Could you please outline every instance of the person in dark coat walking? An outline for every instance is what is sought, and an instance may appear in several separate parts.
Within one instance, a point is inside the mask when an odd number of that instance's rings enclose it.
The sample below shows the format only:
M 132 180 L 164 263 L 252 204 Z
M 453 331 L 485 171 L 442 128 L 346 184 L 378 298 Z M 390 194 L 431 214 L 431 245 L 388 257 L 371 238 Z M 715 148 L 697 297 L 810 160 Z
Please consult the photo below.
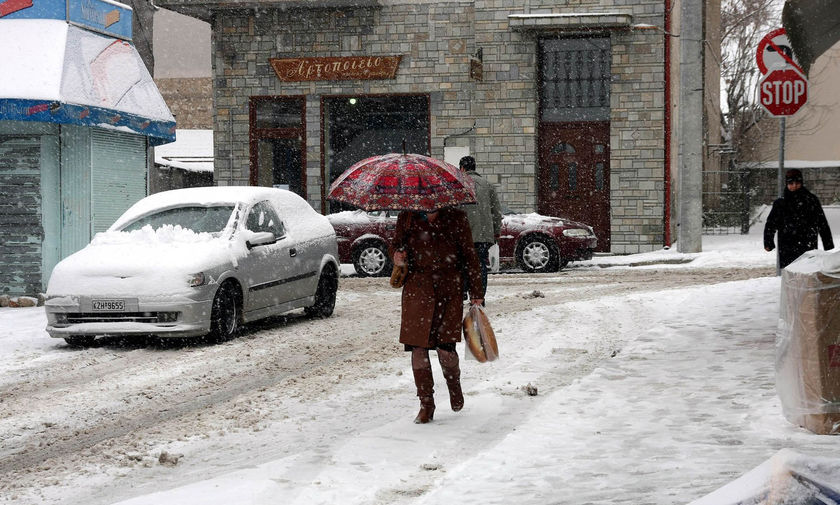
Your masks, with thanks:
M 477 173 L 475 159 L 471 156 L 463 156 L 459 162 L 459 167 L 472 178 L 475 188 L 476 203 L 463 205 L 459 208 L 466 213 L 472 232 L 472 240 L 481 265 L 483 283 L 486 291 L 488 278 L 489 250 L 499 240 L 503 218 L 500 203 L 495 189 L 491 183 Z
M 395 265 L 406 264 L 407 270 L 402 295 L 401 327 L 399 340 L 411 354 L 412 369 L 421 408 L 414 421 L 420 425 L 433 420 L 435 408 L 432 370 L 428 351 L 435 349 L 448 386 L 452 411 L 460 411 L 464 403 L 460 380 L 460 371 L 456 343 L 461 340 L 461 325 L 463 313 L 462 286 L 462 275 L 466 275 L 466 281 L 473 304 L 481 304 L 485 300 L 479 261 L 474 249 L 467 216 L 461 211 L 453 208 L 444 208 L 434 212 L 403 211 L 399 215 L 390 251 Z
M 774 236 L 778 230 L 779 256 L 779 268 L 784 268 L 804 253 L 818 248 L 817 235 L 821 238 L 824 250 L 832 250 L 834 246 L 830 228 L 818 198 L 804 187 L 802 173 L 797 169 L 791 169 L 786 172 L 786 186 L 783 197 L 774 202 L 767 219 L 764 231 L 764 243 L 766 252 L 775 249 Z

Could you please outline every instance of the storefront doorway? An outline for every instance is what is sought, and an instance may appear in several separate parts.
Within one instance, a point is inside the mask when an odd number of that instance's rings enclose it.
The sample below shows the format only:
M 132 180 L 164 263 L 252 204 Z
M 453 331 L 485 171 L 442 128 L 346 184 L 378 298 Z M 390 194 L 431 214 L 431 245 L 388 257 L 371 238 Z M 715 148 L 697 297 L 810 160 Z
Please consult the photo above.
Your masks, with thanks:
M 545 39 L 540 41 L 540 119 L 538 141 L 539 164 L 538 181 L 538 211 L 543 214 L 564 217 L 591 225 L 598 236 L 598 251 L 610 251 L 610 199 L 609 170 L 610 94 L 610 41 L 608 37 Z
M 305 159 L 305 101 L 303 96 L 287 97 L 261 97 L 250 97 L 250 185 L 256 185 L 286 189 L 306 198 Z
M 324 123 L 322 152 L 324 157 L 325 193 L 331 183 L 353 164 L 367 157 L 394 152 L 406 152 L 430 155 L 430 127 L 429 96 L 425 95 L 354 96 L 324 97 L 322 102 Z M 350 209 L 348 205 L 329 201 L 329 213 Z

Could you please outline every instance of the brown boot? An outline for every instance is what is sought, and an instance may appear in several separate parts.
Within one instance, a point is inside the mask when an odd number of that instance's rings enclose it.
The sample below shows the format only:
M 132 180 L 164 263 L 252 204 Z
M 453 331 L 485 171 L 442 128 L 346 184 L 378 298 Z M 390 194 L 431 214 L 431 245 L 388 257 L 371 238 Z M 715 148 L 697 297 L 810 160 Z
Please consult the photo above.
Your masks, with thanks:
M 460 411 L 464 405 L 464 399 L 460 381 L 460 375 L 459 360 L 457 351 L 451 352 L 438 349 L 438 356 L 448 388 L 450 397 L 450 402 L 452 410 L 456 412 Z
M 417 396 L 420 398 L 421 406 L 420 410 L 414 420 L 414 424 L 425 424 L 433 420 L 435 408 L 434 397 L 434 380 L 430 363 L 427 349 L 415 348 L 412 352 L 412 366 L 417 392 Z

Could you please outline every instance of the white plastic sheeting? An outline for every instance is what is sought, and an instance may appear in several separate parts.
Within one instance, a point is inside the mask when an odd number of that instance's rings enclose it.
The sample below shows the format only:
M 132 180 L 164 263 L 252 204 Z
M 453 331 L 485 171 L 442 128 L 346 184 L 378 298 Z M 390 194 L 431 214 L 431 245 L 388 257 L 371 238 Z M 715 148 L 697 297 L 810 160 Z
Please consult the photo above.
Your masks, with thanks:
M 776 348 L 776 385 L 785 417 L 791 422 L 819 434 L 840 434 L 840 253 L 814 250 L 804 254 L 783 270 L 780 307 L 780 316 Z
M 703 497 L 690 503 L 689 505 L 819 505 L 836 504 L 840 498 L 840 459 L 833 459 L 809 456 L 784 448 L 757 467 L 726 485 Z

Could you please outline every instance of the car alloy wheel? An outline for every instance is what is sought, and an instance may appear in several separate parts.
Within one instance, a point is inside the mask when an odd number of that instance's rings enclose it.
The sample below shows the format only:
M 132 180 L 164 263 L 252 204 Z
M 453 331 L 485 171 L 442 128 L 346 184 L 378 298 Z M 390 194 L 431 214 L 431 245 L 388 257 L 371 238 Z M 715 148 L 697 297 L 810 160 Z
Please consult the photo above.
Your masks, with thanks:
M 240 317 L 240 312 L 238 292 L 234 284 L 230 282 L 225 282 L 219 288 L 214 298 L 211 313 L 211 327 L 210 336 L 213 341 L 218 342 L 223 342 L 231 339 L 235 337 L 239 329 Z
M 557 271 L 559 265 L 559 254 L 556 250 L 555 246 L 549 242 L 549 239 L 536 235 L 525 238 L 519 249 L 517 257 L 520 267 L 528 273 Z
M 326 265 L 323 269 L 318 282 L 318 286 L 315 295 L 315 301 L 313 305 L 304 309 L 304 311 L 308 316 L 324 318 L 331 316 L 334 310 L 336 299 L 338 284 L 338 276 L 335 267 L 331 265 Z
M 391 263 L 386 246 L 378 242 L 369 242 L 358 248 L 354 262 L 354 266 L 358 275 L 363 277 L 370 276 L 381 276 L 390 275 Z

